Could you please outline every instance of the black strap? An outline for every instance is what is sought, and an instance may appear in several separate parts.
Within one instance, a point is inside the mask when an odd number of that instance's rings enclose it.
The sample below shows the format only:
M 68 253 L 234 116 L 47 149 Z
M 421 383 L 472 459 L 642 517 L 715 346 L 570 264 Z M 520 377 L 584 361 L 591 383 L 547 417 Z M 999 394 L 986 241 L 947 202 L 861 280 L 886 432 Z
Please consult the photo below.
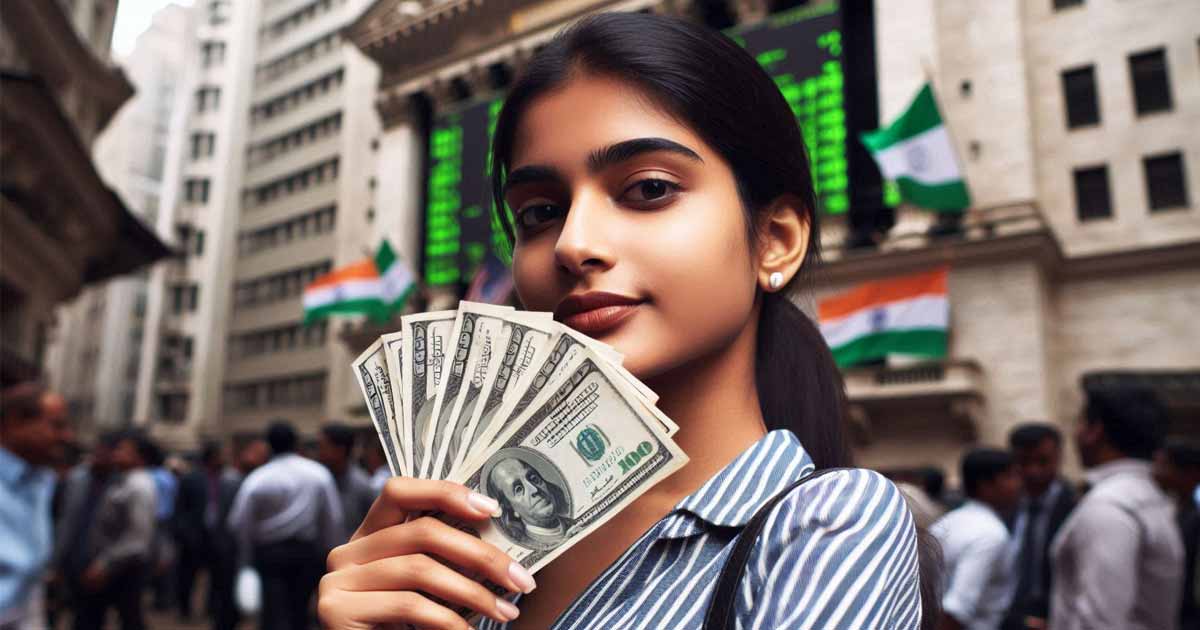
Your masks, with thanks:
M 747 523 L 736 541 L 734 548 L 727 559 L 717 580 L 703 626 L 703 630 L 734 630 L 736 626 L 734 612 L 736 607 L 737 589 L 744 574 L 749 557 L 774 507 L 794 490 L 805 483 L 829 473 L 847 469 L 843 468 L 829 468 L 810 473 L 785 488 L 762 505 Z

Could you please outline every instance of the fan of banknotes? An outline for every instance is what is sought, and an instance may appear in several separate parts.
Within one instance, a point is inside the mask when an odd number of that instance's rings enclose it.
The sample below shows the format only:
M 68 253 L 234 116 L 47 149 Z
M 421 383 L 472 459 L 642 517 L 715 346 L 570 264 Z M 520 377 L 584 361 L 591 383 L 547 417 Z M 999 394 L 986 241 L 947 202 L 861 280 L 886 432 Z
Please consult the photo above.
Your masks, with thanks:
M 352 364 L 393 475 L 456 481 L 499 501 L 502 511 L 477 533 L 535 572 L 619 512 L 622 508 L 687 462 L 687 457 L 671 438 L 678 427 L 655 407 L 657 396 L 621 366 L 622 358 L 614 349 L 553 321 L 551 314 L 522 311 L 495 305 L 461 302 L 458 309 L 403 316 L 400 331 L 381 336 Z

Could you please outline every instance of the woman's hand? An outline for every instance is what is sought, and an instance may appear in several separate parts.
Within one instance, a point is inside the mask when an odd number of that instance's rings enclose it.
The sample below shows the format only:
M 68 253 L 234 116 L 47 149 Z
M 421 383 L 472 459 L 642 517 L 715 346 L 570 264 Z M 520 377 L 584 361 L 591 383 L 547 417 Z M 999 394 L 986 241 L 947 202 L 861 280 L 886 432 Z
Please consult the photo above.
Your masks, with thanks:
M 467 521 L 483 521 L 500 510 L 496 501 L 452 482 L 392 477 L 349 543 L 335 548 L 328 556 L 328 572 L 320 581 L 318 611 L 323 628 L 330 630 L 367 630 L 380 626 L 409 623 L 418 627 L 445 630 L 467 630 L 470 626 L 461 616 L 430 598 L 434 596 L 452 605 L 460 605 L 502 622 L 510 621 L 518 615 L 516 607 L 493 594 L 480 583 L 443 564 L 439 559 L 512 591 L 530 592 L 536 585 L 530 573 L 494 546 L 427 515 L 404 523 L 407 515 L 434 510 Z

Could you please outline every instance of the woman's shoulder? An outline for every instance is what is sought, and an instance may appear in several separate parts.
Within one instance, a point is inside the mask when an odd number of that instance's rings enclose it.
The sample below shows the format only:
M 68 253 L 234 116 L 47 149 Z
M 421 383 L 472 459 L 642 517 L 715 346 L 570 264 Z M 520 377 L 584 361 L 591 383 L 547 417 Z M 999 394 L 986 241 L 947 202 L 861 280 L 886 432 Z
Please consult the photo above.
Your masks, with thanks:
M 774 507 L 749 562 L 750 591 L 757 593 L 755 605 L 745 608 L 755 627 L 888 628 L 915 629 L 921 620 L 916 530 L 903 494 L 891 481 L 876 472 L 863 469 L 839 469 L 826 472 L 790 490 Z
M 899 528 L 913 531 L 912 518 L 903 494 L 893 482 L 876 471 L 857 468 L 842 468 L 816 472 L 813 478 L 790 490 L 773 509 L 772 518 L 795 534 L 809 530 L 840 529 L 855 527 L 863 528 L 872 523 L 886 529 Z

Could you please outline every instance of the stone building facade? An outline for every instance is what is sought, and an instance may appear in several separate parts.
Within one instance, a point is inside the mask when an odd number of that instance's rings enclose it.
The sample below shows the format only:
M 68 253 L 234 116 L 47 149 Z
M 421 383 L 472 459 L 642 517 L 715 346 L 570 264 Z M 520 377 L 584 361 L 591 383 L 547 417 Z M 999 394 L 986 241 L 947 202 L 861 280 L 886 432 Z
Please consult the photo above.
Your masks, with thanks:
M 165 245 L 130 212 L 123 199 L 104 183 L 94 165 L 89 148 L 119 108 L 133 95 L 133 88 L 123 73 L 109 62 L 109 48 L 117 0 L 92 0 L 29 2 L 6 0 L 0 3 L 0 91 L 1 161 L 0 181 L 0 303 L 3 331 L 0 372 L 4 383 L 30 378 L 45 378 L 50 346 L 58 333 L 55 307 L 76 297 L 86 287 L 135 271 L 169 254 Z M 100 356 L 88 354 L 92 370 L 99 369 Z M 76 401 L 73 411 L 86 411 L 87 401 Z
M 901 206 L 895 225 L 875 249 L 845 249 L 847 227 L 834 218 L 824 225 L 826 260 L 810 291 L 796 298 L 802 306 L 866 280 L 949 266 L 950 356 L 942 362 L 846 370 L 859 463 L 880 468 L 932 464 L 953 473 L 959 455 L 973 443 L 1003 445 L 1010 427 L 1029 419 L 1058 423 L 1069 436 L 1081 407 L 1081 377 L 1138 381 L 1160 390 L 1170 406 L 1175 432 L 1200 431 L 1200 220 L 1200 87 L 1199 22 L 1188 0 L 1053 2 L 1049 0 L 874 1 L 879 119 L 894 120 L 925 81 L 932 80 L 974 196 L 958 234 L 929 237 L 933 215 Z M 376 103 L 384 125 L 375 167 L 382 183 L 375 191 L 380 220 L 408 259 L 420 259 L 422 217 L 420 168 L 430 112 L 451 106 L 466 93 L 495 90 L 496 65 L 515 73 L 536 47 L 582 14 L 604 10 L 648 10 L 705 18 L 716 11 L 748 23 L 779 7 L 759 2 L 712 3 L 563 0 L 457 0 L 428 4 L 410 0 L 377 0 L 347 31 L 348 37 L 381 67 Z M 362 345 L 376 330 L 346 337 L 351 345 Z

